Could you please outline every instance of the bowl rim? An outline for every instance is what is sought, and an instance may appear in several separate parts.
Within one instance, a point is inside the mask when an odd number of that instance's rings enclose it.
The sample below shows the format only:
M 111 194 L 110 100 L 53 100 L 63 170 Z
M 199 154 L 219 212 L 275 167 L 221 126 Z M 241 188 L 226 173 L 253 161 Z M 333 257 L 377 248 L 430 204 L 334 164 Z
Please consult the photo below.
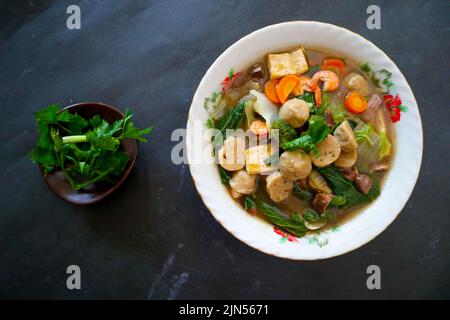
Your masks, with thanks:
M 61 199 L 73 205 L 82 206 L 90 205 L 95 204 L 103 200 L 120 188 L 120 187 L 129 176 L 134 166 L 137 159 L 139 148 L 139 144 L 137 140 L 135 144 L 136 151 L 134 156 L 130 160 L 122 174 L 120 178 L 114 185 L 110 186 L 107 190 L 97 197 L 92 200 L 82 202 L 78 202 L 72 201 L 68 198 L 63 196 L 57 192 L 50 186 L 48 177 L 45 176 L 42 168 L 39 164 L 39 169 L 42 176 L 48 188 L 56 195 Z M 90 105 L 96 105 L 115 113 L 120 115 L 124 119 L 124 113 L 117 108 L 111 105 L 100 102 L 90 101 L 85 102 L 80 102 L 69 105 L 62 108 L 58 113 L 78 107 L 86 107 Z M 72 190 L 75 192 L 77 190 Z
M 422 164 L 423 156 L 423 132 L 421 116 L 417 101 L 411 88 L 403 73 L 391 58 L 381 49 L 372 42 L 359 34 L 348 29 L 331 23 L 309 20 L 292 20 L 269 25 L 255 30 L 239 39 L 229 46 L 217 57 L 204 74 L 196 89 L 195 93 L 192 99 L 188 115 L 186 129 L 187 127 L 186 142 L 187 156 L 191 175 L 194 185 L 204 204 L 219 224 L 236 238 L 247 245 L 266 254 L 279 258 L 298 261 L 312 261 L 330 259 L 353 251 L 365 245 L 376 238 L 388 228 L 396 219 L 407 203 L 413 192 L 419 176 Z M 399 77 L 401 77 L 410 93 L 413 101 L 417 106 L 417 110 L 419 134 L 420 139 L 418 140 L 420 152 L 417 169 L 414 173 L 411 181 L 413 181 L 411 189 L 409 190 L 405 201 L 392 217 L 392 219 L 381 228 L 378 232 L 367 237 L 362 241 L 358 242 L 351 246 L 334 254 L 324 257 L 298 258 L 287 255 L 279 255 L 273 252 L 267 250 L 263 247 L 259 247 L 253 242 L 251 243 L 242 239 L 235 232 L 219 219 L 212 209 L 205 200 L 205 195 L 199 187 L 193 173 L 190 156 L 189 124 L 191 121 L 195 102 L 200 99 L 199 89 L 203 86 L 208 76 L 228 53 L 245 41 L 259 33 L 263 33 L 270 29 L 290 25 L 301 25 L 303 24 L 313 24 L 339 29 L 342 31 L 351 33 L 355 36 L 373 46 L 383 57 L 397 68 Z M 364 207 L 363 211 L 367 210 Z

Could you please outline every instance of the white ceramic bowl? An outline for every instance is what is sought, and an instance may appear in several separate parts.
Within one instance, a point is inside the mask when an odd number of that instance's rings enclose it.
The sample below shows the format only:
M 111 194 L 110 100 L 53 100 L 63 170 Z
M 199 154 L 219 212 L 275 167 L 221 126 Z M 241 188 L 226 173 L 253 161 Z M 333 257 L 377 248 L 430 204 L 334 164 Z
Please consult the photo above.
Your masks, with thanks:
M 196 187 L 204 202 L 216 219 L 233 235 L 247 244 L 265 253 L 285 258 L 300 260 L 309 260 L 322 259 L 340 255 L 355 249 L 370 241 L 379 234 L 395 219 L 406 203 L 415 185 L 420 168 L 422 155 L 422 127 L 418 107 L 412 91 L 405 78 L 391 59 L 381 50 L 368 40 L 346 29 L 331 24 L 309 21 L 294 21 L 269 26 L 258 30 L 240 39 L 221 54 L 208 70 L 198 86 L 191 105 L 187 125 L 186 144 L 191 173 Z M 221 81 L 226 77 L 230 68 L 241 70 L 247 67 L 265 54 L 294 47 L 302 44 L 308 48 L 321 48 L 327 52 L 339 54 L 360 63 L 370 62 L 374 70 L 386 69 L 392 72 L 392 81 L 395 85 L 390 92 L 400 94 L 403 102 L 409 109 L 407 113 L 402 114 L 402 120 L 395 124 L 396 130 L 395 157 L 379 197 L 364 210 L 338 228 L 307 236 L 299 239 L 276 233 L 272 225 L 247 213 L 232 199 L 226 189 L 221 183 L 216 164 L 192 164 L 193 138 L 194 123 L 199 120 L 204 123 L 209 116 L 203 107 L 204 99 L 219 90 Z

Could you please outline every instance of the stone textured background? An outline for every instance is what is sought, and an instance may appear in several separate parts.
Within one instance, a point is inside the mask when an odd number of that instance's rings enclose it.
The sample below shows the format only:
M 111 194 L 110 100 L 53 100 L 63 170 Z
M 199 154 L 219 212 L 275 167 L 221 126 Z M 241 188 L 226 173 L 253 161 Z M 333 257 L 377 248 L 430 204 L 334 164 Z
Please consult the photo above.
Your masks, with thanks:
M 99 1 L 0 1 L 0 198 L 0 298 L 158 298 L 162 299 L 217 298 L 450 298 L 450 231 L 449 188 L 450 130 L 449 57 L 450 5 L 447 1 Z M 393 59 L 408 79 L 420 106 L 424 132 L 424 155 L 420 177 L 410 200 L 396 221 L 374 240 L 354 252 L 329 260 L 313 262 L 294 262 L 267 256 L 241 243 L 218 224 L 204 206 L 193 185 L 188 166 L 174 166 L 170 160 L 172 129 L 185 126 L 191 98 L 203 74 L 220 53 L 239 38 L 263 26 L 288 20 L 315 20 L 333 23 L 347 28 L 371 40 Z M 64 105 L 91 100 L 134 109 L 138 126 L 152 124 L 156 127 L 150 143 L 142 145 L 137 165 L 122 189 L 105 202 L 91 207 L 76 207 L 63 202 L 47 189 L 36 167 L 25 157 L 36 141 L 33 111 L 54 102 Z M 382 291 L 369 291 L 366 287 L 366 267 L 376 263 L 382 268 Z M 66 290 L 66 266 L 76 264 L 82 268 L 82 291 Z M 82 30 L 71 31 L 66 28 L 66 7 L 78 3 L 82 12 Z M 366 9 L 369 4 L 379 4 L 382 12 L 382 30 L 366 29 Z

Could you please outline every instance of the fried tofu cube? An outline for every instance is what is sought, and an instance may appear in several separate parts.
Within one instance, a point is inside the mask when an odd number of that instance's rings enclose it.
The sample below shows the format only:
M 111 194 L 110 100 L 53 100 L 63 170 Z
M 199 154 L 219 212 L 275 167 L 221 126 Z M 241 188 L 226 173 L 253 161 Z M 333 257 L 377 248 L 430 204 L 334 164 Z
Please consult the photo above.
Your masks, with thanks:
M 309 68 L 303 48 L 299 48 L 289 53 L 272 54 L 268 54 L 267 58 L 268 62 L 268 66 L 270 74 L 270 78 L 273 79 L 279 78 L 291 74 L 300 75 L 308 71 Z
M 275 167 L 269 164 L 263 162 L 272 155 L 270 151 L 270 145 L 264 144 L 259 145 L 246 149 L 246 171 L 250 174 L 269 174 L 277 169 Z

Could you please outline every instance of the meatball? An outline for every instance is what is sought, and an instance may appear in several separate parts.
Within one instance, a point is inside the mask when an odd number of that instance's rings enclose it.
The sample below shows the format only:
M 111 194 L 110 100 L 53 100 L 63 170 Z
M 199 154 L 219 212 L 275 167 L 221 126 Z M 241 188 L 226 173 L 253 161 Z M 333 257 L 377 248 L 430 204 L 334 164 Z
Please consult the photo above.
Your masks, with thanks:
M 296 98 L 286 101 L 282 106 L 279 111 L 279 117 L 285 121 L 294 128 L 299 128 L 304 125 L 309 118 L 309 108 L 308 104 L 304 101 Z
M 266 188 L 269 195 L 271 199 L 275 202 L 280 202 L 288 198 L 292 191 L 293 187 L 293 182 L 283 177 L 280 172 L 276 172 L 269 175 L 266 179 Z
M 234 136 L 227 138 L 218 153 L 218 160 L 220 164 L 225 170 L 232 171 L 237 171 L 242 169 L 245 165 L 245 138 L 241 136 Z
M 301 151 L 286 151 L 280 156 L 279 167 L 282 175 L 286 178 L 290 180 L 297 180 L 306 178 L 308 176 L 312 169 L 311 161 L 309 157 L 305 152 Z
M 357 147 L 357 142 L 352 128 L 347 120 L 345 121 L 344 121 L 336 128 L 334 132 L 334 136 L 338 141 L 342 151 L 345 152 L 349 152 L 354 151 Z
M 251 194 L 255 192 L 256 190 L 256 177 L 257 176 L 248 174 L 246 170 L 241 170 L 234 173 L 233 174 L 229 182 L 231 188 L 235 191 L 240 194 Z
M 335 137 L 329 134 L 322 142 L 317 145 L 319 152 L 319 156 L 318 158 L 314 152 L 315 151 L 311 151 L 309 155 L 313 164 L 317 167 L 324 167 L 332 163 L 339 157 L 341 150 L 339 143 Z
M 361 95 L 364 96 L 368 96 L 370 93 L 370 89 L 368 81 L 360 74 L 353 72 L 349 74 L 345 78 L 344 82 L 346 87 L 351 90 L 355 91 Z

